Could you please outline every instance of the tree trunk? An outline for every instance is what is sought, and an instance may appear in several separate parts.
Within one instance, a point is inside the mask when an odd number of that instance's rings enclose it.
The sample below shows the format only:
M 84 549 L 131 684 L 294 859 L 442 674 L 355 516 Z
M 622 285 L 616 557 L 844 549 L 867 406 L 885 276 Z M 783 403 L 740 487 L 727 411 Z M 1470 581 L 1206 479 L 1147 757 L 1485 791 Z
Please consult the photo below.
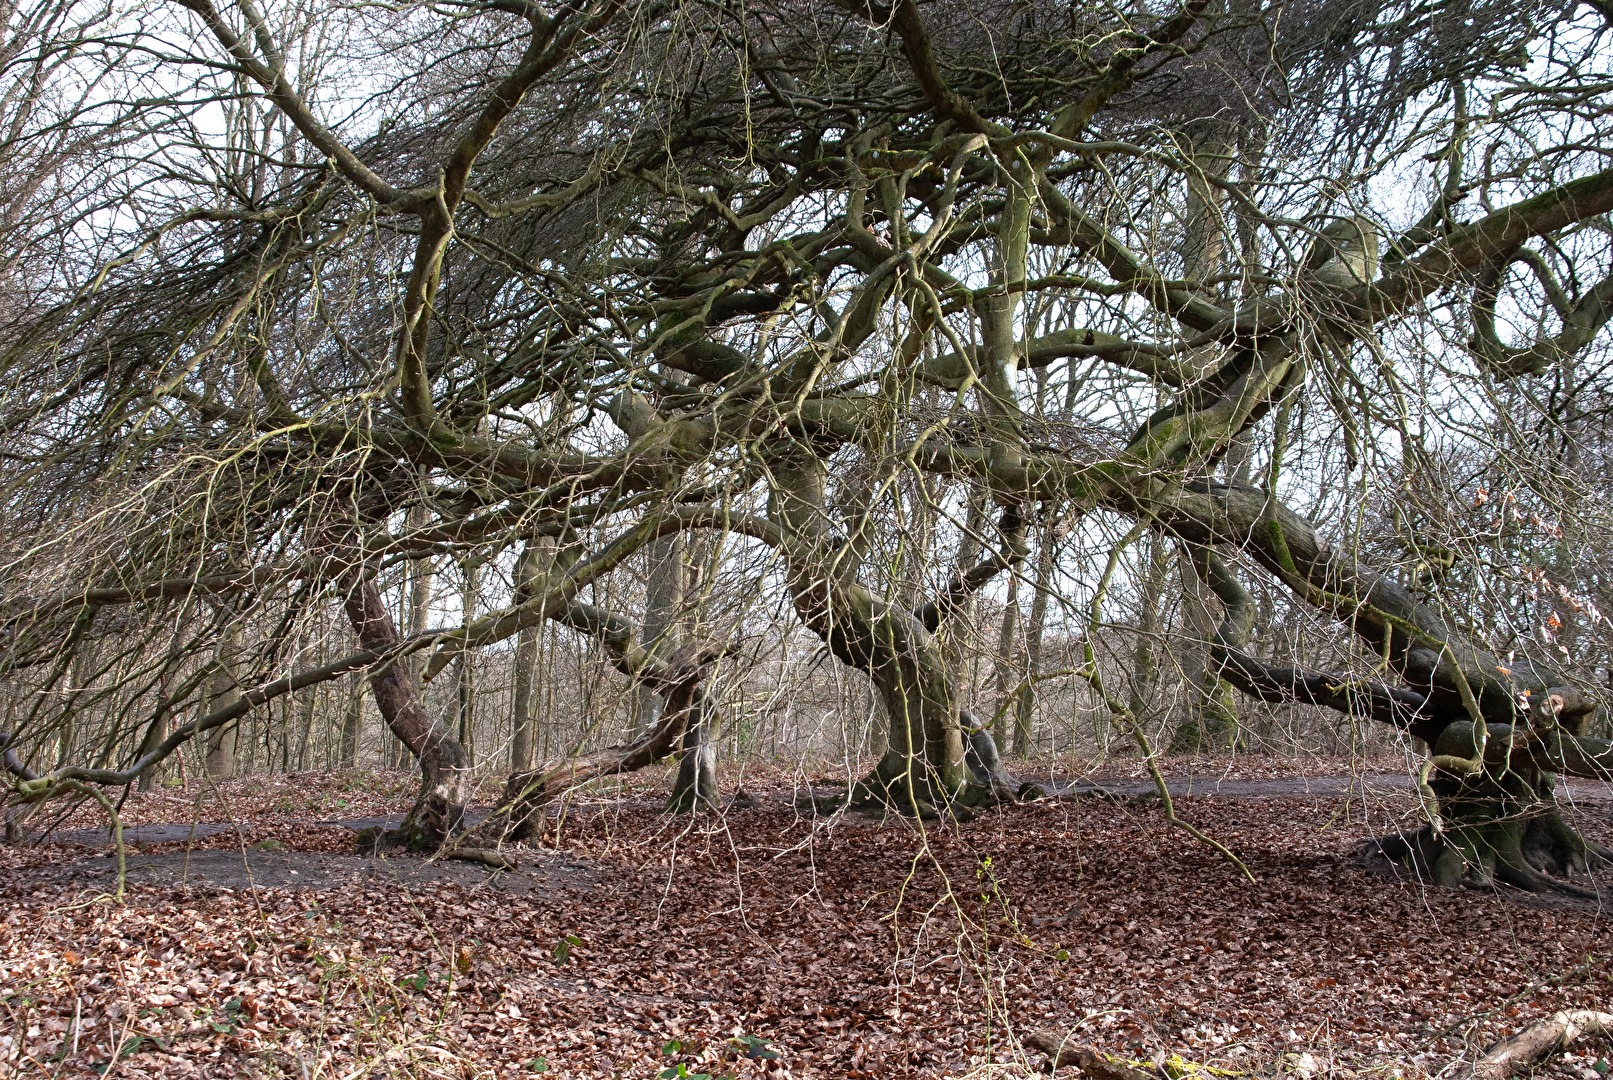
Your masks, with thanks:
M 1143 576 L 1139 600 L 1137 644 L 1133 650 L 1128 709 L 1137 723 L 1142 724 L 1157 711 L 1156 696 L 1159 688 L 1158 669 L 1155 652 L 1160 623 L 1160 601 L 1169 567 L 1169 544 L 1164 537 L 1151 536 L 1148 543 L 1148 564 Z
M 926 813 L 949 803 L 961 793 L 966 782 L 958 704 L 954 680 L 938 642 L 913 613 L 881 600 L 854 580 L 854 559 L 840 556 L 848 547 L 833 547 L 828 541 L 824 462 L 809 453 L 801 453 L 793 463 L 781 463 L 772 473 L 771 514 L 784 532 L 787 582 L 797 613 L 842 662 L 868 673 L 884 704 L 888 723 L 888 745 L 875 770 L 850 793 L 853 801 L 878 801 L 904 812 Z
M 1200 492 L 1183 492 L 1161 518 L 1192 547 L 1200 574 L 1222 601 L 1227 617 L 1214 636 L 1216 667 L 1240 689 L 1264 700 L 1293 700 L 1389 722 L 1431 746 L 1431 782 L 1423 789 L 1433 815 L 1429 827 L 1380 842 L 1382 852 L 1426 872 L 1439 884 L 1486 886 L 1499 881 L 1532 890 L 1586 891 L 1567 879 L 1609 858 L 1610 853 L 1586 841 L 1561 817 L 1553 793 L 1557 774 L 1613 781 L 1613 743 L 1583 735 L 1598 703 L 1556 672 L 1522 656 L 1508 664 L 1452 629 L 1440 612 L 1417 602 L 1410 592 L 1387 576 L 1372 574 L 1322 541 L 1310 523 L 1261 490 L 1217 485 Z M 1243 651 L 1254 609 L 1253 599 L 1208 545 L 1211 541 L 1236 544 L 1313 604 L 1345 621 L 1412 689 L 1388 687 L 1379 682 L 1268 665 Z
M 997 701 L 994 715 L 1007 718 L 1013 711 L 1022 679 L 1017 646 L 1019 614 L 1019 575 L 1009 577 L 993 660 L 995 688 Z
M 204 708 L 208 711 L 229 707 L 239 700 L 239 686 L 235 665 L 242 648 L 239 629 L 232 629 L 226 636 L 208 675 L 206 687 L 207 699 Z M 204 767 L 207 776 L 217 779 L 228 778 L 235 773 L 235 756 L 240 722 L 234 721 L 206 733 Z
M 462 746 L 443 723 L 428 716 L 422 707 L 414 675 L 406 665 L 394 662 L 375 668 L 370 675 L 371 692 L 388 727 L 418 761 L 422 780 L 419 796 L 400 829 L 381 838 L 383 842 L 400 844 L 412 850 L 436 850 L 461 823 L 471 790 L 470 762 Z M 374 581 L 364 574 L 362 565 L 353 565 L 343 576 L 344 609 L 362 648 L 379 652 L 396 648 L 401 637 Z
M 1024 680 L 1017 693 L 1012 751 L 1016 757 L 1024 758 L 1031 752 L 1034 733 L 1034 709 L 1037 692 L 1037 678 L 1041 669 L 1041 656 L 1047 606 L 1052 586 L 1055 541 L 1053 523 L 1050 519 L 1041 527 L 1032 601 L 1025 634 Z
M 339 741 L 339 765 L 349 769 L 356 765 L 359 747 L 362 743 L 362 729 L 364 706 L 364 683 L 362 677 L 355 674 L 348 689 L 342 719 Z
M 408 566 L 408 585 L 404 598 L 405 605 L 404 622 L 408 635 L 413 636 L 423 633 L 429 629 L 435 574 L 434 560 L 430 557 L 411 560 Z M 403 768 L 409 757 L 409 750 L 401 740 L 389 740 L 384 758 L 391 768 Z M 406 524 L 411 531 L 425 527 L 431 518 L 426 506 L 416 504 L 409 507 L 406 516 Z M 407 659 L 406 664 L 416 686 L 419 687 L 425 661 L 424 653 L 417 653 Z
M 1181 563 L 1185 615 L 1198 647 L 1191 663 L 1191 696 L 1188 714 L 1177 728 L 1168 747 L 1169 752 L 1190 754 L 1225 749 L 1235 745 L 1239 734 L 1239 718 L 1233 688 L 1218 675 L 1211 659 L 1210 639 L 1218 622 L 1210 609 L 1213 599 L 1201 584 L 1184 553 Z M 1196 170 L 1189 175 L 1183 251 L 1187 277 L 1201 281 L 1226 272 L 1228 250 L 1224 191 L 1211 179 L 1225 177 L 1235 152 L 1220 124 L 1210 120 L 1187 132 Z M 1240 458 L 1247 460 L 1248 444 L 1235 439 L 1226 461 L 1236 482 Z
M 511 772 L 531 771 L 536 756 L 537 732 L 538 665 L 541 659 L 541 638 L 544 624 L 536 624 L 520 630 L 515 651 L 512 695 L 513 729 L 511 748 Z M 536 537 L 527 541 L 518 557 L 515 570 L 516 584 L 514 603 L 518 605 L 527 601 L 542 588 L 547 575 L 553 570 L 557 549 L 555 541 L 546 537 Z
M 1193 569 L 1189 554 L 1183 551 L 1178 560 L 1183 593 L 1184 615 L 1190 627 L 1196 654 L 1189 670 L 1194 672 L 1189 710 L 1176 729 L 1168 748 L 1170 753 L 1197 754 L 1230 748 L 1236 744 L 1239 731 L 1239 719 L 1231 685 L 1218 675 L 1218 669 L 1211 661 L 1211 641 L 1218 622 L 1211 609 L 1214 599 Z
M 664 659 L 676 647 L 677 625 L 684 599 L 687 580 L 687 540 L 682 532 L 655 540 L 645 548 L 646 582 L 645 616 L 642 625 L 642 645 L 652 657 Z M 657 690 L 646 683 L 640 683 L 636 691 L 635 701 L 634 732 L 641 734 L 655 728 L 664 702 Z
M 718 809 L 718 791 L 716 777 L 716 740 L 718 735 L 719 715 L 708 693 L 701 692 L 697 697 L 695 714 L 684 731 L 681 743 L 678 773 L 665 808 L 668 813 L 691 813 Z
M 476 675 L 477 655 L 474 649 L 461 648 L 455 661 L 454 676 L 455 702 L 458 740 L 468 760 L 475 761 L 475 728 L 477 685 Z M 468 624 L 474 620 L 480 594 L 480 574 L 482 562 L 478 555 L 471 553 L 462 562 L 462 586 L 461 601 L 463 621 Z

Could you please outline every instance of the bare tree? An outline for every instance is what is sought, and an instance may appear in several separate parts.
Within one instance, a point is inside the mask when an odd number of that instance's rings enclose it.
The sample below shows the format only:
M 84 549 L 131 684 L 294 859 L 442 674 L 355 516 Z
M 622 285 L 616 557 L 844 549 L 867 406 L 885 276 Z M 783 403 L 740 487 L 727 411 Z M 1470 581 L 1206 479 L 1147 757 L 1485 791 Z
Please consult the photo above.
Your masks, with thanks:
M 17 526 L 0 551 L 0 666 L 29 706 L 6 739 L 16 799 L 133 781 L 183 746 L 288 695 L 364 670 L 382 720 L 421 767 L 421 797 L 396 841 L 472 852 L 518 836 L 563 786 L 663 758 L 704 725 L 715 671 L 757 638 L 801 629 L 878 694 L 888 734 L 883 754 L 848 796 L 922 814 L 1009 797 L 991 733 L 967 714 L 947 620 L 1049 596 L 1029 623 L 1079 648 L 1073 678 L 1150 748 L 1114 680 L 1139 633 L 1201 639 L 1200 690 L 1334 710 L 1425 741 L 1429 829 L 1394 849 L 1440 877 L 1558 888 L 1597 855 L 1555 808 L 1556 775 L 1609 776 L 1613 747 L 1591 733 L 1609 656 L 1594 543 L 1604 536 L 1603 333 L 1613 310 L 1605 104 L 1606 28 L 1597 12 L 1515 1 L 1446 10 L 1392 0 L 1319 0 L 1301 10 L 1244 3 L 1130 12 L 1017 4 L 582 4 L 284 10 L 178 0 L 145 22 L 93 33 L 55 13 L 29 28 L 8 76 L 49 88 L 50 116 L 21 110 L 16 147 L 71 129 L 110 151 L 93 162 L 45 157 L 33 215 L 54 237 L 26 258 L 46 268 L 0 334 L 4 499 Z M 597 732 L 578 739 L 571 763 L 518 772 L 490 825 L 464 832 L 478 710 L 470 693 L 438 714 L 432 681 L 528 634 L 551 621 L 588 640 L 631 691 L 669 698 L 653 726 L 606 751 Z M 616 587 L 623 565 L 690 532 L 719 538 L 733 619 L 666 653 L 661 603 Z M 1189 552 L 1183 606 L 1213 617 L 1196 627 L 1106 617 L 1104 604 L 1154 609 L 1163 586 L 1130 550 L 1145 532 Z M 110 658 L 71 707 L 96 725 L 63 762 L 42 769 L 75 655 Z M 502 567 L 429 623 L 425 567 Z M 1360 506 L 1443 504 L 1391 551 Z M 328 661 L 298 661 L 334 598 L 358 644 Z M 230 627 L 242 627 L 238 699 L 210 698 L 211 660 Z M 1251 583 L 1285 592 L 1272 616 L 1312 630 L 1278 639 L 1261 625 Z M 530 748 L 530 680 L 515 706 L 522 767 Z M 1397 558 L 1452 552 L 1439 580 Z M 520 547 L 546 551 L 541 572 L 508 570 Z M 1088 595 L 1049 595 L 1056 580 L 1086 580 Z M 1062 391 L 1067 411 L 1048 418 L 1042 396 Z

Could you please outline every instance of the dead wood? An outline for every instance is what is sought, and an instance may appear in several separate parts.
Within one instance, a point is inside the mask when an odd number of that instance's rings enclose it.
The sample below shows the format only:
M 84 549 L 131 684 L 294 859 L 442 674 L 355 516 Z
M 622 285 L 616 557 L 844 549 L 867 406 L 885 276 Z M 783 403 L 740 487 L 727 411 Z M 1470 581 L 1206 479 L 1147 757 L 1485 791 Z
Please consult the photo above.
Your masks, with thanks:
M 1544 1061 L 1588 1037 L 1613 1035 L 1613 1013 L 1584 1010 L 1566 1010 L 1558 1013 L 1492 1045 L 1475 1066 L 1475 1075 L 1483 1080 L 1499 1080 Z
M 517 868 L 518 863 L 515 857 L 498 849 L 475 847 L 451 847 L 444 851 L 444 857 L 476 862 L 501 870 L 512 870 Z
M 1050 1072 L 1060 1067 L 1074 1066 L 1093 1080 L 1159 1080 L 1153 1074 L 1106 1058 L 1090 1046 L 1072 1043 L 1069 1038 L 1046 1031 L 1033 1031 L 1022 1036 L 1021 1042 L 1027 1048 L 1046 1055 L 1045 1070 Z

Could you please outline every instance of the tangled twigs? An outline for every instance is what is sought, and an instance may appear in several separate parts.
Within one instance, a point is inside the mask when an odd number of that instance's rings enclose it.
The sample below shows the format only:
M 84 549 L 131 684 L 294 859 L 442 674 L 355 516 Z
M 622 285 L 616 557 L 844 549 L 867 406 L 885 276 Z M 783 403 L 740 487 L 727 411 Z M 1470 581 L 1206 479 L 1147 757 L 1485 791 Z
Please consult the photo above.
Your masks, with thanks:
M 1558 1013 L 1492 1045 L 1478 1061 L 1474 1074 L 1481 1080 L 1501 1080 L 1529 1066 L 1537 1064 L 1569 1048 L 1572 1044 L 1588 1037 L 1613 1035 L 1613 1013 L 1585 1010 L 1567 1010 Z

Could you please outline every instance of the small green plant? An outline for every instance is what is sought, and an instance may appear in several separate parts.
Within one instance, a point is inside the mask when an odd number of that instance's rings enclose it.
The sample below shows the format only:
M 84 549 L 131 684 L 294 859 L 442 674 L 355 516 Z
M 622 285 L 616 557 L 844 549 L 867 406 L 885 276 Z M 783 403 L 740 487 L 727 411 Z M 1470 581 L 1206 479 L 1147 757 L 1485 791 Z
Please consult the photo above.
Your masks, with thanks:
M 567 934 L 555 946 L 553 954 L 555 962 L 559 965 L 568 964 L 572 948 L 582 944 L 582 940 L 577 936 Z
M 778 1060 L 779 1052 L 771 1047 L 767 1040 L 751 1035 L 741 1035 L 729 1040 L 732 1046 L 751 1060 Z
M 524 1063 L 523 1068 L 527 1071 L 539 1074 L 548 1072 L 550 1067 L 545 1058 L 540 1056 L 529 1060 Z
M 658 1080 L 713 1080 L 712 1074 L 701 1072 L 690 1072 L 688 1066 L 682 1063 L 678 1063 L 674 1066 L 664 1069 L 657 1074 Z

